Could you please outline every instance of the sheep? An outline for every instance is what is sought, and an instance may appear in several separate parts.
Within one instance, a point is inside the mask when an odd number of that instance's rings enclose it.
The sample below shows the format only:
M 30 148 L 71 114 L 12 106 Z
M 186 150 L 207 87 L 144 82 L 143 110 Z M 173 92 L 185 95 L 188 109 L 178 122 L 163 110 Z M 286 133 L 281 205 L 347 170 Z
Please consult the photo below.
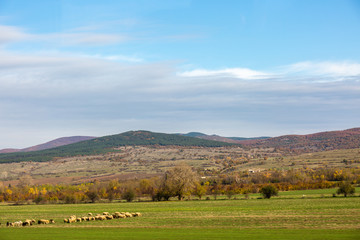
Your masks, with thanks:
M 125 215 L 127 217 L 133 217 L 132 214 L 131 214 L 128 212 L 126 212 Z
M 101 214 L 105 215 L 109 215 L 109 212 L 104 212 Z
M 106 218 L 106 216 L 100 215 L 101 216 L 97 216 L 96 215 L 95 220 L 105 220 Z
M 33 219 L 26 219 L 22 224 L 22 226 L 30 226 L 36 223 L 37 222 Z
M 93 216 L 93 214 L 92 213 L 88 213 L 88 216 Z
M 11 226 L 18 227 L 19 226 L 23 226 L 23 222 L 21 221 L 15 221 L 17 222 L 13 222 Z
M 41 219 L 39 221 L 38 219 L 38 224 L 48 224 L 51 222 L 49 220 Z
M 22 223 L 22 226 L 28 226 L 32 225 L 32 224 L 31 220 L 28 219 L 26 220 Z
M 125 214 L 121 214 L 120 212 L 115 212 L 113 215 L 114 218 L 126 218 Z
M 134 212 L 136 213 L 132 213 L 133 217 L 137 217 L 141 216 L 141 213 L 139 212 Z
M 76 219 L 78 223 L 79 222 L 82 222 L 82 217 L 81 219 L 80 217 Z
M 109 220 L 113 219 L 113 216 L 111 215 L 106 215 L 106 219 Z
M 14 222 L 7 222 L 7 224 L 5 224 L 9 227 L 22 226 L 22 222 L 21 221 L 18 221 Z
M 73 223 L 77 221 L 77 219 L 75 215 L 71 215 L 73 216 L 69 216 L 71 217 L 67 219 L 64 219 L 64 222 L 67 223 Z
M 50 224 L 54 224 L 56 222 L 52 219 L 50 219 L 49 222 Z

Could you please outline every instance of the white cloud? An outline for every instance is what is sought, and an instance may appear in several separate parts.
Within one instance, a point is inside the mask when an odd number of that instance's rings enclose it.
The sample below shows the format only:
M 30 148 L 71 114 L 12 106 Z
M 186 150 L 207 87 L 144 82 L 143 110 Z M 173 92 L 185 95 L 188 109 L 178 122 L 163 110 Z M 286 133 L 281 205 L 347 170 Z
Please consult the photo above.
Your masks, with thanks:
M 22 31 L 22 29 L 16 27 L 10 26 L 0 25 L 0 44 L 4 44 L 18 41 L 27 39 L 31 36 Z
M 328 61 L 320 62 L 304 61 L 306 62 L 301 62 L 290 65 L 284 67 L 285 74 L 297 74 L 314 76 L 318 76 L 320 75 L 322 76 L 339 77 L 337 78 L 346 77 L 360 76 L 360 63 L 352 62 L 348 61 L 338 62 L 332 62 Z
M 268 73 L 257 71 L 245 68 L 225 68 L 227 69 L 216 70 L 196 69 L 196 70 L 181 72 L 183 73 L 178 73 L 179 76 L 188 77 L 232 77 L 244 79 L 265 79 L 271 76 Z
M 0 137 L 0 148 L 15 146 L 21 137 L 21 132 L 40 132 L 45 134 L 49 132 L 63 133 L 67 136 L 80 131 L 84 135 L 101 135 L 133 129 L 146 129 L 160 131 L 175 132 L 184 129 L 199 131 L 203 127 L 220 130 L 212 133 L 232 132 L 234 136 L 243 136 L 242 131 L 252 132 L 250 136 L 274 134 L 275 131 L 290 132 L 291 128 L 317 128 L 325 126 L 346 126 L 355 127 L 360 117 L 360 77 L 359 62 L 304 62 L 267 70 L 256 70 L 245 68 L 228 68 L 215 70 L 199 69 L 177 73 L 175 63 L 147 63 L 137 56 L 79 54 L 63 52 L 41 53 L 24 53 L 0 50 L 0 126 L 6 126 Z M 111 44 L 127 40 L 119 35 L 75 34 L 51 35 L 50 42 L 58 43 L 63 40 L 66 44 Z M 26 35 L 21 29 L 1 27 L 0 43 L 9 43 L 31 38 L 38 40 L 46 35 Z M 346 78 L 346 83 L 333 80 Z M 16 132 L 20 125 L 23 131 Z M 41 142 L 34 137 L 35 144 Z M 6 137 L 16 134 L 20 137 Z M 14 139 L 11 144 L 8 139 Z
M 133 63 L 137 63 L 144 62 L 144 59 L 141 58 L 136 56 L 117 55 L 107 55 L 109 56 L 103 55 L 93 55 L 89 57 L 92 57 L 106 60 L 115 61 L 126 62 Z
M 128 35 L 122 34 L 114 34 L 91 32 L 70 32 L 52 33 L 30 34 L 26 33 L 23 29 L 16 27 L 10 26 L 0 25 L 0 44 L 11 43 L 18 41 L 39 42 L 44 43 L 44 42 L 61 45 L 75 45 L 80 46 L 84 45 L 88 46 L 105 45 L 109 45 L 121 43 L 128 41 L 131 39 Z
M 90 32 L 74 33 L 68 33 L 64 32 L 66 33 L 44 34 L 38 35 L 33 37 L 33 39 L 39 40 L 56 43 L 64 45 L 108 45 L 120 43 L 127 41 L 130 39 L 128 36 L 116 34 L 112 34 L 94 33 Z

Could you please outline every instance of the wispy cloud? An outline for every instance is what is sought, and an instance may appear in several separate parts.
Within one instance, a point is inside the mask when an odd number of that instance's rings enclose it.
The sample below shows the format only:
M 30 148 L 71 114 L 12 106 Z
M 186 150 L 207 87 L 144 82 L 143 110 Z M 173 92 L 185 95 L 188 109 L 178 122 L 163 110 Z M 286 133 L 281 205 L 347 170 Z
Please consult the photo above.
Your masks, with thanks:
M 195 70 L 178 73 L 179 76 L 188 77 L 232 77 L 244 79 L 264 79 L 270 77 L 270 74 L 245 68 L 228 68 L 220 70 L 215 70 L 197 69 Z
M 76 33 L 68 33 L 64 32 L 66 33 L 45 34 L 33 36 L 33 40 L 39 40 L 56 43 L 64 45 L 108 45 L 122 43 L 129 40 L 130 38 L 129 36 L 116 34 L 112 34 L 94 33 L 90 32 Z
M 124 62 L 135 63 L 139 63 L 144 61 L 144 59 L 136 56 L 117 55 L 91 55 L 88 57 L 92 57 L 106 60 L 117 61 Z
M 71 32 L 49 33 L 33 34 L 26 33 L 23 29 L 11 26 L 0 25 L 0 44 L 11 43 L 22 41 L 33 42 L 50 43 L 60 45 L 75 45 L 80 46 L 85 45 L 90 46 L 105 45 L 109 45 L 123 43 L 131 39 L 128 35 L 122 34 L 114 34 L 91 32 Z
M 69 53 L 59 49 L 53 52 L 15 52 L 5 47 L 0 52 L 0 127 L 3 136 L 20 135 L 24 132 L 36 132 L 44 136 L 52 131 L 58 138 L 62 135 L 77 134 L 102 135 L 134 129 L 147 129 L 155 131 L 181 132 L 194 130 L 220 134 L 237 136 L 271 135 L 291 132 L 295 128 L 299 131 L 307 129 L 356 127 L 360 116 L 360 62 L 302 62 L 270 69 L 229 68 L 219 69 L 196 69 L 179 73 L 175 62 L 147 62 L 136 55 L 106 54 Z M 85 32 L 75 33 L 29 34 L 19 28 L 0 25 L 0 44 L 8 44 L 18 41 L 41 41 L 47 37 L 49 42 L 56 44 L 115 44 L 130 40 L 126 36 Z M 9 139 L 0 138 L 0 147 L 16 146 L 16 139 L 10 144 Z
M 317 61 L 308 61 L 304 62 L 300 62 L 283 67 L 284 74 L 296 74 L 306 76 L 319 76 L 334 77 L 340 79 L 347 77 L 360 76 L 360 63 L 348 61 L 339 61 L 335 62 L 325 61 L 321 62 Z
M 303 81 L 320 82 L 326 82 L 341 81 L 356 77 L 360 77 L 360 63 L 348 61 L 340 61 L 336 62 L 326 61 L 321 62 L 319 61 L 306 61 L 283 66 L 275 67 L 272 69 L 266 71 L 262 71 L 245 68 L 226 68 L 218 70 L 202 69 L 196 69 L 188 71 L 178 72 L 178 75 L 184 77 L 232 77 L 241 79 L 258 80 L 264 80 L 271 79 L 274 81 L 295 81 L 299 82 Z
M 30 38 L 30 35 L 25 33 L 21 28 L 11 26 L 1 25 L 0 26 L 0 44 L 12 43 L 13 42 L 25 40 Z

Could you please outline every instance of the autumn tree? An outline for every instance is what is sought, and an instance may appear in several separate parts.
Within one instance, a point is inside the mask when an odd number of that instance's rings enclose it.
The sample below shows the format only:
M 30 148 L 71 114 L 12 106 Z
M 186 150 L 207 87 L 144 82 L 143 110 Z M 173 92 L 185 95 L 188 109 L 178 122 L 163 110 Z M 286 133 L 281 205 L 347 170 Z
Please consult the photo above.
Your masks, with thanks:
M 188 165 L 179 165 L 165 172 L 164 180 L 163 189 L 171 194 L 171 196 L 178 197 L 179 200 L 182 200 L 185 196 L 189 196 L 190 195 L 192 190 L 197 182 L 197 177 L 196 175 Z
M 206 194 L 207 190 L 205 185 L 201 185 L 200 183 L 197 183 L 196 182 L 195 187 L 193 191 L 194 195 L 196 195 L 201 201 L 202 196 L 204 196 Z

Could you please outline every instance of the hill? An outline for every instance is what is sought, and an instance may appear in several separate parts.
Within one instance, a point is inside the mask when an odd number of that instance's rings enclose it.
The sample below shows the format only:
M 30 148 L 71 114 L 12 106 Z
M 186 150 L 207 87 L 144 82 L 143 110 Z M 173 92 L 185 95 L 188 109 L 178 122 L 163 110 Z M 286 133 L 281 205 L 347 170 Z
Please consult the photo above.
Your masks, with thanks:
M 116 151 L 115 148 L 122 146 L 141 146 L 154 145 L 167 146 L 171 145 L 180 146 L 191 146 L 214 147 L 229 146 L 230 144 L 222 142 L 211 141 L 202 139 L 173 134 L 155 133 L 147 131 L 131 131 L 120 134 L 102 137 L 67 145 L 45 150 L 28 152 L 24 152 L 6 153 L 0 154 L 0 163 L 12 162 L 33 161 L 41 162 L 44 161 L 49 161 L 55 158 L 69 157 L 74 156 L 82 156 L 102 154 L 104 153 Z
M 230 143 L 241 144 L 242 141 L 249 140 L 266 139 L 271 137 L 256 137 L 252 138 L 238 137 L 224 137 L 217 135 L 208 135 L 203 133 L 197 132 L 190 132 L 186 134 L 180 134 L 184 136 L 194 137 L 207 140 L 218 141 Z
M 71 137 L 64 137 L 53 140 L 45 143 L 30 147 L 21 149 L 4 149 L 0 150 L 0 153 L 5 153 L 20 152 L 24 152 L 37 151 L 54 148 L 57 147 L 71 144 L 75 143 L 92 139 L 96 138 L 95 137 L 83 136 L 73 136 Z
M 251 147 L 264 147 L 283 148 L 305 152 L 321 151 L 339 149 L 351 149 L 360 147 L 360 128 L 355 128 L 339 131 L 333 131 L 323 132 L 305 135 L 288 135 L 266 139 L 256 140 L 242 141 L 242 144 Z

